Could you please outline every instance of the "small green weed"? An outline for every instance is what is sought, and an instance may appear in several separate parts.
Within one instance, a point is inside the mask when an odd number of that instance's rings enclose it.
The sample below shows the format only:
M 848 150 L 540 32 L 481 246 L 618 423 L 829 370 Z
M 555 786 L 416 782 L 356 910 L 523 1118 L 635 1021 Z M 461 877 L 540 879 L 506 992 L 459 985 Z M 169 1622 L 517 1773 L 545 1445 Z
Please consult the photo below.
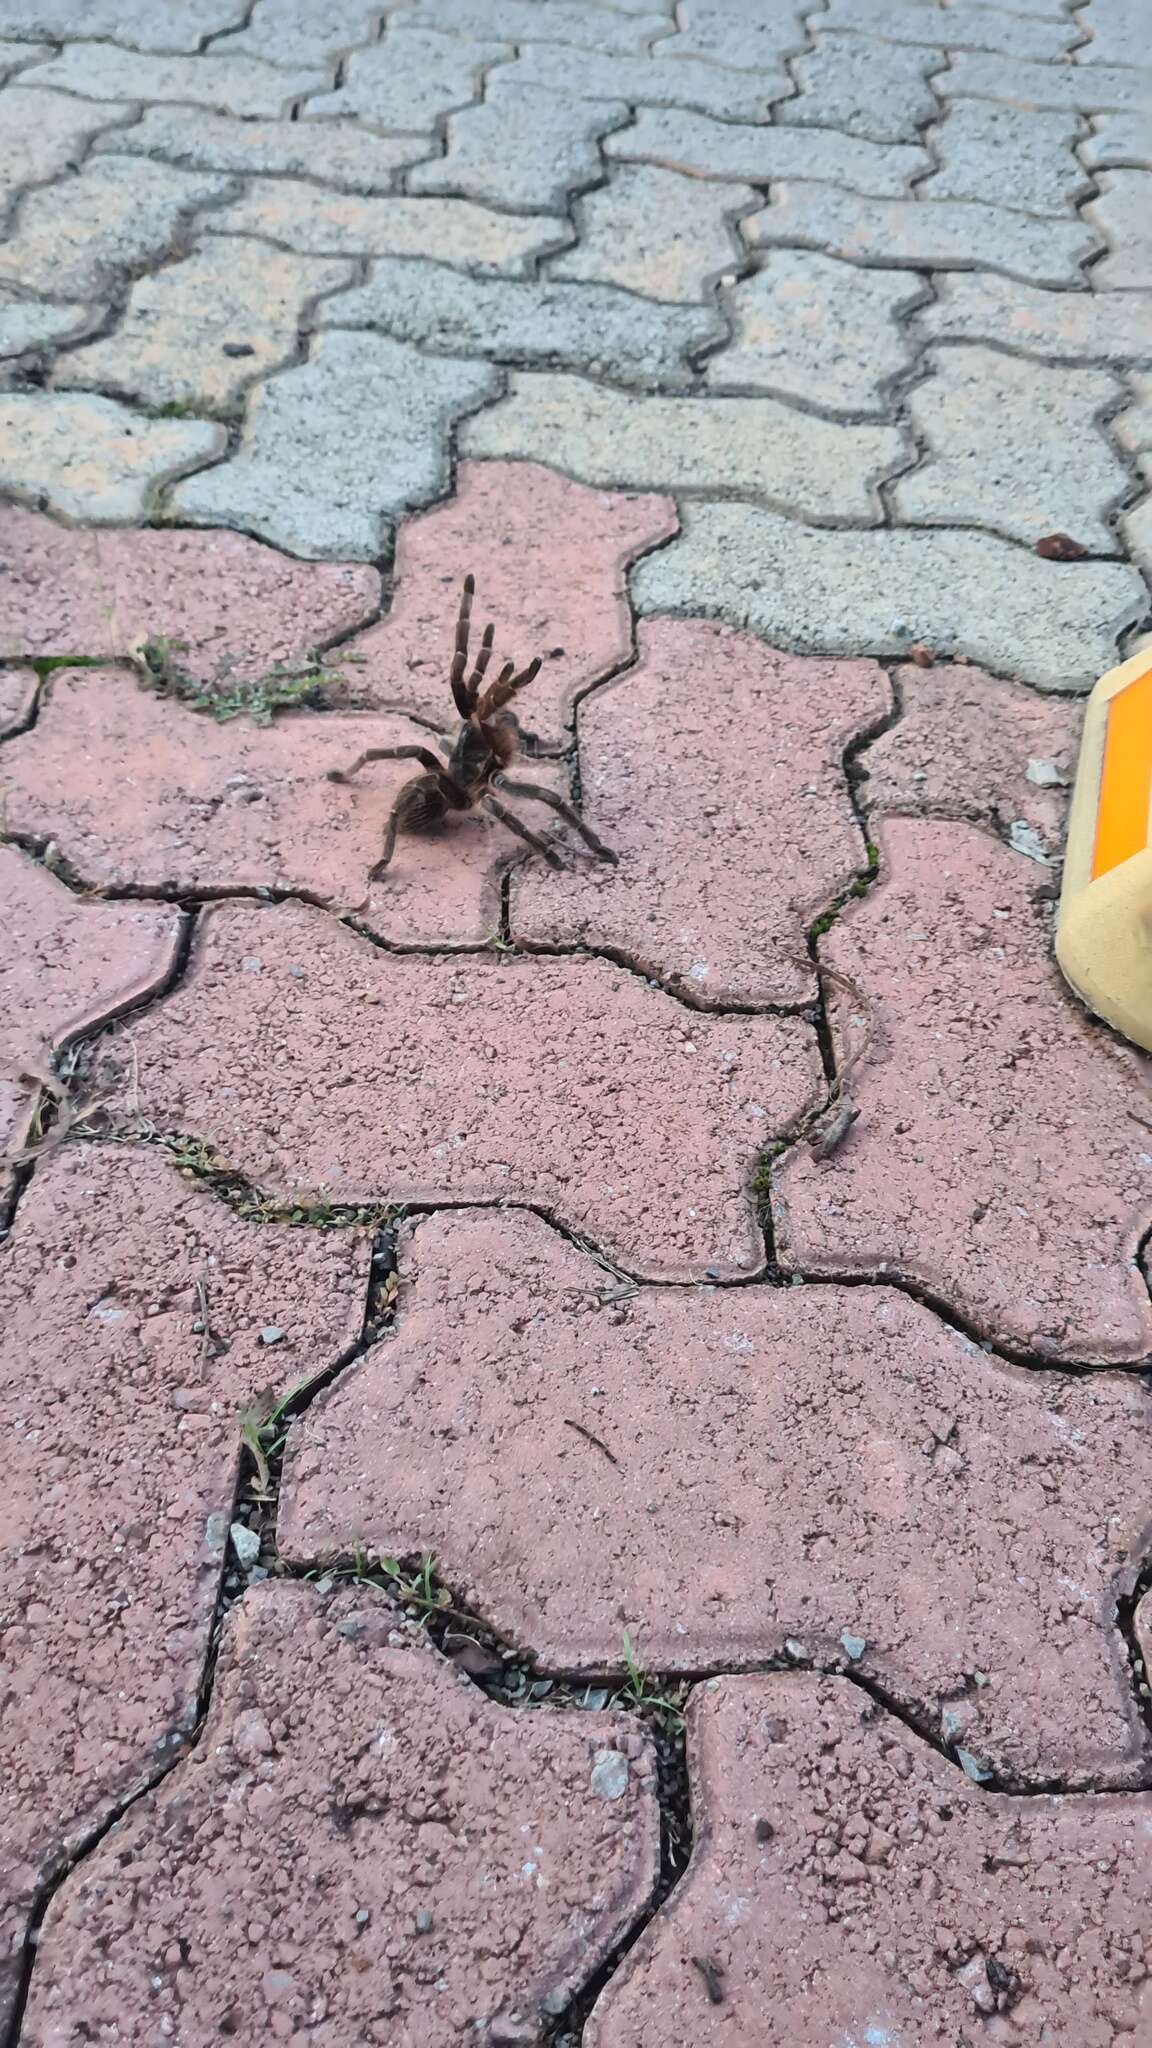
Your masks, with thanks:
M 627 1630 L 622 1632 L 622 1652 L 626 1676 L 621 1692 L 628 1704 L 651 1713 L 659 1719 L 670 1720 L 678 1724 L 682 1721 L 685 1687 L 679 1684 L 668 1690 L 653 1690 L 652 1683 L 641 1667 Z
M 222 723 L 246 715 L 258 726 L 269 726 L 276 710 L 294 708 L 327 709 L 332 689 L 344 683 L 343 672 L 328 667 L 318 653 L 302 665 L 276 663 L 259 678 L 247 678 L 232 676 L 225 662 L 212 679 L 192 677 L 180 664 L 176 656 L 187 651 L 187 641 L 159 638 L 146 641 L 142 650 L 141 686 L 163 697 L 174 698 Z

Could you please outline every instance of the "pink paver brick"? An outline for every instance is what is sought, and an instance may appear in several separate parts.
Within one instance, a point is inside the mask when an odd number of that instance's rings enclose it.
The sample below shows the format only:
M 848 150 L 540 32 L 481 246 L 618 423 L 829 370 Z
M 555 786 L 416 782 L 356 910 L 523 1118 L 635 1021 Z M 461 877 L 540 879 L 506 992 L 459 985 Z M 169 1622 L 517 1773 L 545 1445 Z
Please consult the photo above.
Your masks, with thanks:
M 709 621 L 656 618 L 639 625 L 639 666 L 585 703 L 580 714 L 581 781 L 584 815 L 619 856 L 619 865 L 525 872 L 512 883 L 512 936 L 531 944 L 576 943 L 612 951 L 697 1003 L 792 1003 L 813 999 L 816 978 L 804 945 L 807 926 L 866 863 L 866 849 L 850 803 L 842 759 L 846 745 L 889 711 L 885 673 L 874 662 L 809 660 L 776 652 L 751 636 Z
M 397 791 L 419 769 L 412 761 L 372 763 L 347 787 L 327 781 L 328 770 L 346 767 L 366 745 L 430 744 L 427 730 L 392 714 L 281 712 L 264 728 L 243 717 L 224 723 L 142 689 L 130 669 L 78 669 L 53 675 L 35 728 L 9 743 L 3 758 L 9 831 L 56 842 L 88 885 L 184 892 L 268 889 L 296 892 L 356 913 L 377 936 L 400 944 L 479 945 L 499 934 L 502 873 L 525 845 L 494 818 L 482 813 L 452 814 L 435 833 L 401 833 L 385 876 L 371 883 L 368 873 L 379 857 L 385 822 Z M 531 777 L 566 791 L 566 777 L 556 762 L 532 763 Z M 548 832 L 553 814 L 533 804 L 533 828 Z M 586 865 L 588 854 L 573 848 L 566 857 Z
M 34 670 L 23 668 L 0 669 L 0 739 L 24 724 L 31 715 L 36 699 L 39 680 Z
M 900 720 L 865 749 L 858 759 L 867 776 L 860 793 L 866 806 L 884 811 L 929 813 L 994 820 L 1005 830 L 1021 824 L 1038 850 L 1051 856 L 1061 850 L 1069 788 L 1075 773 L 1083 708 L 1068 700 L 1039 694 L 958 663 L 922 670 L 910 664 L 895 671 L 902 712 Z
M 46 518 L 13 505 L 0 508 L 0 655 L 6 658 L 76 655 L 114 659 L 133 653 L 149 638 L 187 642 L 174 658 L 190 673 L 205 679 L 225 662 L 236 675 L 261 674 L 276 661 L 298 661 L 371 618 L 380 606 L 380 578 L 365 564 L 301 562 L 240 533 L 175 529 L 97 532 L 60 527 Z
M 326 1595 L 306 1585 L 268 1585 L 249 1591 L 228 1625 L 210 1714 L 201 1743 L 67 1882 L 45 1922 L 22 2041 L 34 2048 L 85 2038 L 195 2048 L 228 2036 L 243 2043 L 306 2038 L 330 2048 L 454 2048 L 466 2038 L 496 2048 L 543 2041 L 546 2023 L 603 1962 L 648 1901 L 658 1868 L 659 1832 L 650 1737 L 627 1715 L 512 1711 L 492 1703 L 426 1645 L 381 1595 L 364 1587 Z
M 844 1143 L 824 1161 L 797 1145 L 772 1176 L 778 1256 L 787 1268 L 811 1273 L 899 1277 L 953 1307 L 991 1340 L 1053 1361 L 1138 1362 L 1152 1353 L 1152 1303 L 1137 1262 L 1138 1245 L 1152 1218 L 1152 1151 L 1141 1115 L 1150 1111 L 1150 1063 L 1116 1043 L 1081 1012 L 1050 960 L 1049 906 L 1036 900 L 1037 865 L 972 824 L 893 818 L 880 828 L 881 881 L 820 940 L 820 955 L 856 983 L 872 1013 L 872 1038 L 849 1084 L 861 1116 Z M 841 998 L 833 1005 L 836 1046 L 860 1043 L 860 1027 L 842 1028 L 846 1009 L 860 1006 Z
M 4 1486 L 0 1510 L 0 1661 L 6 1673 L 0 1728 L 0 2025 L 36 1889 L 110 1812 L 170 1759 L 193 1724 L 236 1481 L 238 1445 L 235 1409 L 273 1379 L 281 1391 L 333 1364 L 360 1334 L 371 1240 L 352 1229 L 318 1233 L 246 1222 L 182 1179 L 155 1150 L 67 1147 L 41 1166 L 22 1197 L 0 1270 L 0 1430 Z M 207 1297 L 213 1345 L 197 1332 L 199 1282 Z M 260 1330 L 274 1326 L 284 1333 L 272 1350 L 260 1343 Z
M 690 1015 L 673 999 L 606 961 L 483 954 L 452 957 L 382 952 L 319 909 L 293 903 L 267 909 L 241 903 L 213 905 L 203 914 L 190 970 L 171 996 L 134 1025 L 135 1103 L 158 1126 L 197 1134 L 263 1188 L 323 1190 L 336 1201 L 492 1202 L 536 1204 L 648 1277 L 674 1279 L 758 1272 L 765 1256 L 748 1182 L 758 1155 L 814 1101 L 822 1087 L 813 1031 L 797 1018 Z
M 1048 2043 L 1060 2048 L 1143 2048 L 1152 2028 L 1147 1901 L 1152 1880 L 1152 1796 L 1013 1798 L 981 1791 L 844 1679 L 790 1674 L 713 1680 L 695 1693 L 690 1711 L 690 1761 L 697 1802 L 697 1844 L 687 1874 L 605 1989 L 583 2035 L 589 2048 L 968 2048 Z M 722 1997 L 713 2004 L 695 1957 L 712 1964 Z
M 622 1302 L 612 1278 L 535 1216 L 441 1213 L 407 1229 L 401 1248 L 400 1325 L 314 1403 L 291 1439 L 278 1520 L 280 1553 L 304 1564 L 337 1554 L 432 1555 L 456 1595 L 551 1671 L 621 1671 L 624 1629 L 646 1670 L 695 1672 L 760 1664 L 799 1640 L 808 1658 L 851 1663 L 939 1737 L 960 1744 L 1015 1782 L 1133 1783 L 1150 1755 L 1114 1610 L 1118 1588 L 1134 1585 L 1142 1558 L 1152 1480 L 1152 1402 L 1125 1374 L 1069 1380 L 999 1364 L 910 1299 L 889 1288 L 641 1289 Z
M 0 846 L 0 1067 L 10 1090 L 7 1119 L 0 1101 L 0 1143 L 21 1143 L 21 1127 L 33 1092 L 24 1086 L 24 1075 L 34 1076 L 67 1041 L 159 988 L 174 966 L 181 925 L 180 912 L 167 905 L 92 902 L 76 896 L 49 872 L 12 846 Z
M 358 690 L 382 705 L 409 709 L 441 726 L 453 719 L 448 683 L 460 590 L 466 572 L 476 574 L 475 641 L 487 619 L 496 625 L 496 652 L 501 659 L 543 656 L 543 669 L 517 706 L 524 728 L 553 748 L 566 744 L 574 703 L 584 691 L 625 661 L 632 652 L 632 623 L 626 588 L 627 569 L 641 555 L 677 532 L 676 508 L 670 497 L 591 489 L 532 462 L 472 462 L 460 464 L 454 498 L 402 523 L 397 536 L 395 593 L 389 617 L 357 638 L 349 651 L 364 658 L 356 672 Z

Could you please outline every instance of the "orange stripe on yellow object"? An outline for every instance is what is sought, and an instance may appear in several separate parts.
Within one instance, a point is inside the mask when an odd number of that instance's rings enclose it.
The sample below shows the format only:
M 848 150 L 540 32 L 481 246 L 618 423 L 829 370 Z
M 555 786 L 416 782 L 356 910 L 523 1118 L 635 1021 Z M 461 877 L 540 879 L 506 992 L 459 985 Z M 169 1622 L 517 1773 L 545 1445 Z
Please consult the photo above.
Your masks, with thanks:
M 1152 665 L 1110 701 L 1098 801 L 1092 873 L 1094 880 L 1144 849 L 1149 844 L 1152 803 Z

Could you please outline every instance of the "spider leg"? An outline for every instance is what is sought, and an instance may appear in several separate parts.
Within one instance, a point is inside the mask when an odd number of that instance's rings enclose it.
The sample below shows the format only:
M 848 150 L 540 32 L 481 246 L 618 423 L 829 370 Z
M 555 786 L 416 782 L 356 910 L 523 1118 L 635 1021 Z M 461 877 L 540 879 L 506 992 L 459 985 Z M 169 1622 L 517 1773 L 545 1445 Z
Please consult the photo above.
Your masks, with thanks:
M 467 691 L 470 707 L 474 707 L 491 658 L 494 636 L 494 625 L 490 623 L 485 629 L 482 639 L 480 651 L 467 684 Z
M 429 772 L 442 773 L 442 764 L 428 748 L 417 745 L 400 745 L 400 746 L 366 749 L 345 769 L 335 769 L 327 771 L 327 779 L 340 783 L 348 781 L 366 764 L 380 760 L 416 760 Z
M 402 825 L 418 830 L 438 822 L 443 815 L 446 805 L 443 790 L 443 771 L 437 769 L 411 779 L 398 791 L 386 822 L 381 854 L 369 872 L 369 879 L 374 881 L 379 879 L 391 861 L 398 831 Z
M 499 772 L 492 779 L 501 790 L 526 798 L 543 802 L 560 814 L 581 836 L 598 857 L 613 864 L 618 864 L 618 855 L 603 843 L 569 803 L 554 792 L 540 785 L 510 778 Z
M 488 789 L 479 800 L 486 804 L 496 818 L 511 831 L 544 857 L 551 867 L 560 868 L 563 863 L 553 847 L 528 827 L 511 811 L 500 803 Z
M 450 673 L 450 684 L 455 704 L 462 718 L 467 718 L 471 710 L 471 700 L 465 680 L 472 601 L 475 589 L 475 577 L 470 572 L 465 578 L 457 621 L 454 652 Z

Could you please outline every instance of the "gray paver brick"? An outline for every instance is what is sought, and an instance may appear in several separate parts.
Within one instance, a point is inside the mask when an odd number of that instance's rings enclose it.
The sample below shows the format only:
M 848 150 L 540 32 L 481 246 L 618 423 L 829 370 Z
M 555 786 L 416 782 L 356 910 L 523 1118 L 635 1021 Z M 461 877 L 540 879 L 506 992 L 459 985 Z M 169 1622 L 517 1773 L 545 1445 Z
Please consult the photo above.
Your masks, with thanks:
M 407 28 L 402 19 L 389 22 L 382 42 L 350 54 L 341 88 L 311 97 L 303 110 L 306 119 L 335 117 L 361 120 L 380 129 L 394 131 L 433 130 L 437 121 L 454 110 L 469 105 L 478 97 L 484 68 L 513 55 L 512 45 L 495 40 L 472 40 Z
M 649 57 L 632 57 L 577 51 L 545 43 L 524 45 L 508 77 L 564 92 L 570 96 L 603 99 L 619 98 L 638 105 L 670 105 L 698 109 L 731 121 L 758 122 L 766 119 L 771 100 L 791 92 L 792 84 L 783 68 L 773 75 L 747 73 L 686 57 L 672 64 L 659 62 L 660 42 Z
M 824 180 L 877 196 L 905 194 L 912 178 L 929 170 L 932 162 L 926 149 L 904 145 L 884 145 L 824 129 L 807 131 L 715 120 L 705 114 L 669 108 L 640 107 L 634 123 L 604 138 L 603 152 L 608 158 L 652 163 L 704 179 L 741 179 L 764 183 L 772 179 L 801 177 Z
M 893 267 L 964 269 L 985 266 L 1055 287 L 1081 282 L 1080 264 L 1097 246 L 1096 236 L 1078 220 L 1058 221 L 1014 212 L 975 201 L 910 199 L 877 202 L 818 183 L 783 181 L 772 189 L 769 206 L 742 223 L 742 232 L 751 247 L 798 246 L 824 249 L 843 258 Z
M 631 577 L 632 598 L 642 613 L 718 616 L 758 632 L 776 646 L 833 654 L 897 655 L 916 639 L 942 652 L 961 651 L 987 667 L 1012 673 L 1042 689 L 1087 690 L 1115 660 L 1117 635 L 1144 615 L 1148 596 L 1137 573 L 1122 563 L 1062 564 L 1046 561 L 998 537 L 969 532 L 859 531 L 816 529 L 750 505 L 707 501 L 683 504 L 681 538 L 637 566 Z
M 155 488 L 168 478 L 220 454 L 225 444 L 224 429 L 203 421 L 151 420 L 109 399 L 88 394 L 0 391 L 0 487 L 70 520 L 94 524 L 137 522 L 145 518 Z
M 1090 170 L 1125 166 L 1152 167 L 1152 122 L 1146 112 L 1131 111 L 1124 113 L 1105 113 L 1093 118 L 1089 135 L 1080 143 L 1079 154 L 1082 162 Z
M 1077 50 L 1077 64 L 1100 64 L 1149 67 L 1152 63 L 1152 49 L 1149 44 L 1149 15 L 1143 0 L 1091 0 L 1091 5 L 1080 5 L 1075 16 L 1079 28 L 1091 38 Z
M 104 308 L 79 303 L 50 304 L 14 297 L 0 289 L 0 359 L 14 357 L 66 339 L 72 339 L 99 323 Z
M 324 69 L 354 45 L 372 42 L 381 7 L 378 0 L 327 0 L 319 7 L 314 0 L 257 0 L 249 24 L 219 46 L 222 54 L 235 54 L 285 66 Z
M 1149 493 L 1122 515 L 1120 524 L 1127 546 L 1152 582 L 1152 374 L 1131 375 L 1129 382 L 1132 404 L 1112 421 L 1112 433 L 1137 464 Z
M 980 52 L 957 52 L 940 89 L 950 96 L 973 96 L 1013 102 L 1020 106 L 1078 110 L 1084 113 L 1152 108 L 1152 73 L 1101 64 L 1045 64 Z
M 473 456 L 502 456 L 550 463 L 590 484 L 654 489 L 706 491 L 717 488 L 763 499 L 802 515 L 868 519 L 876 516 L 875 484 L 908 459 L 908 445 L 901 429 L 891 425 L 835 423 L 769 398 L 640 397 L 604 389 L 572 376 L 512 373 L 507 400 L 464 425 L 459 438 L 462 450 Z
M 550 276 L 616 285 L 659 301 L 698 303 L 707 300 L 709 285 L 722 273 L 740 265 L 744 254 L 731 225 L 758 204 L 758 194 L 748 185 L 695 180 L 653 165 L 621 166 L 606 185 L 577 202 L 578 242 L 548 265 Z
M 1102 409 L 1115 408 L 1124 387 L 1108 371 L 1044 365 L 985 347 L 964 345 L 930 352 L 931 376 L 908 394 L 907 405 L 929 453 L 921 465 L 892 486 L 891 501 L 901 521 L 942 526 L 968 524 L 989 528 L 1031 545 L 1046 534 L 1064 531 L 1095 551 L 1114 554 L 1118 545 L 1107 516 L 1129 490 L 1130 477 L 1097 420 Z
M 830 127 L 877 142 L 918 142 L 920 125 L 938 112 L 938 101 L 926 77 L 943 63 L 943 50 L 879 41 L 860 35 L 817 34 L 814 49 L 798 58 L 792 67 L 801 89 L 798 96 L 781 104 L 776 118 L 789 125 Z
M 1094 289 L 1152 288 L 1152 170 L 1126 168 L 1102 172 L 1099 179 L 1099 195 L 1084 208 L 1085 215 L 1108 241 L 1108 253 L 1088 271 L 1089 281 Z
M 115 334 L 59 359 L 50 380 L 55 388 L 101 389 L 154 407 L 181 406 L 212 413 L 230 409 L 253 379 L 291 362 L 298 349 L 298 332 L 305 309 L 316 296 L 351 282 L 356 272 L 348 261 L 302 257 L 255 241 L 242 244 L 226 237 L 209 237 L 187 258 L 135 283 Z
M 464 269 L 520 275 L 531 258 L 566 239 L 565 221 L 545 215 L 499 213 L 467 199 L 431 197 L 365 198 L 327 191 L 292 179 L 255 178 L 235 204 L 213 216 L 211 226 L 219 233 L 262 236 L 305 254 L 422 256 Z
M 0 247 L 0 282 L 51 298 L 99 297 L 129 273 L 161 257 L 195 209 L 226 199 L 232 187 L 228 179 L 127 159 L 103 158 L 87 163 L 80 173 L 25 195 L 13 234 Z
M 95 104 L 52 92 L 30 90 L 15 84 L 4 92 L 0 107 L 3 123 L 3 154 L 0 158 L 0 214 L 23 187 L 47 182 L 79 164 L 89 139 L 107 127 L 131 117 L 133 109 L 130 103 Z
M 485 101 L 448 117 L 446 155 L 417 167 L 409 174 L 408 189 L 414 193 L 458 194 L 504 207 L 528 211 L 548 207 L 563 211 L 571 193 L 595 182 L 603 173 L 597 142 L 612 128 L 624 125 L 630 117 L 623 101 L 566 100 L 550 92 L 509 82 L 500 68 L 489 77 Z
M 689 381 L 688 356 L 723 337 L 724 324 L 713 307 L 658 306 L 611 287 L 539 279 L 530 281 L 471 277 L 436 263 L 386 258 L 374 262 L 368 283 L 329 299 L 316 311 L 318 327 L 366 327 L 438 352 L 487 356 L 500 361 L 546 365 L 559 363 L 620 382 L 674 388 Z
M 662 39 L 653 50 L 657 61 L 678 61 L 683 57 L 695 57 L 761 75 L 776 75 L 785 57 L 803 50 L 807 40 L 802 18 L 810 11 L 805 0 L 679 0 L 677 34 Z
M 0 41 L 0 85 L 17 76 L 24 69 L 49 59 L 55 52 L 50 44 Z
M 1070 215 L 1091 186 L 1074 152 L 1078 124 L 1075 115 L 1057 111 L 1026 110 L 1003 103 L 964 99 L 949 102 L 943 121 L 932 129 L 928 139 L 940 164 L 918 188 L 923 200 L 958 199 L 978 200 L 1032 213 Z
M 23 74 L 23 83 L 54 87 L 92 100 L 127 99 L 200 104 L 240 116 L 275 117 L 286 114 L 295 98 L 324 89 L 329 79 L 320 71 L 289 71 L 254 60 L 211 53 L 193 56 L 136 53 L 103 43 L 72 44 L 50 62 Z
M 423 135 L 380 136 L 350 124 L 239 120 L 229 116 L 183 106 L 159 106 L 146 109 L 140 124 L 105 135 L 95 146 L 96 152 L 159 158 L 184 167 L 234 173 L 287 175 L 308 178 L 343 191 L 372 195 L 395 189 L 397 169 L 426 155 L 429 141 Z
M 107 40 L 140 51 L 196 53 L 204 37 L 241 25 L 245 16 L 245 0 L 182 0 L 178 9 L 168 0 L 85 0 L 81 11 L 72 0 L 0 0 L 0 34 L 62 38 L 75 37 L 81 29 L 86 38 Z
M 899 317 L 921 298 L 924 286 L 905 272 L 868 270 L 814 252 L 781 250 L 769 253 L 761 270 L 722 293 L 722 303 L 732 322 L 733 341 L 704 364 L 705 381 L 714 390 L 737 385 L 799 398 L 820 406 L 852 412 L 881 412 L 887 409 L 891 380 L 911 368 L 915 353 Z
M 387 520 L 438 495 L 447 481 L 447 434 L 462 414 L 498 391 L 498 374 L 487 364 L 424 357 L 405 345 L 379 336 L 333 331 L 320 335 L 309 361 L 259 386 L 252 396 L 239 451 L 228 462 L 180 486 L 171 501 L 178 516 L 195 524 L 238 526 L 306 558 L 369 558 L 380 553 Z
M 596 5 L 566 4 L 566 0 L 549 0 L 545 7 L 536 0 L 415 0 L 397 13 L 396 19 L 426 28 L 481 37 L 501 36 L 516 42 L 547 40 L 601 52 L 641 55 L 653 37 L 666 34 L 670 18 L 653 7 L 647 14 Z
M 934 279 L 938 303 L 925 308 L 917 317 L 922 332 L 931 338 L 986 341 L 1063 362 L 1152 362 L 1152 298 L 1133 294 L 1097 296 L 1088 291 L 1053 292 L 989 272 Z
M 1077 30 L 1068 18 L 1054 20 L 960 0 L 954 5 L 917 4 L 917 0 L 832 0 L 827 12 L 813 16 L 813 26 L 821 31 L 848 29 L 874 34 L 892 42 L 941 45 L 952 49 L 973 48 L 1046 61 L 1056 60 L 1077 41 Z

